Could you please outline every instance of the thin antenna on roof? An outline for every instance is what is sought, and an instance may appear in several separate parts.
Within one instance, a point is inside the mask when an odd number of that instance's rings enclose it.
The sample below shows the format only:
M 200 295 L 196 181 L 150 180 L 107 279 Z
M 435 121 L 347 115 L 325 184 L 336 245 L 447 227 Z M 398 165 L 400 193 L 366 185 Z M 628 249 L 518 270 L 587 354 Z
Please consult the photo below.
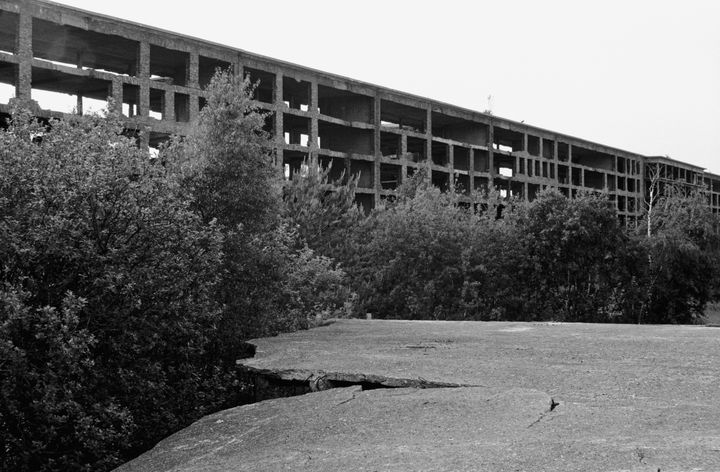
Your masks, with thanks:
M 487 98 L 487 108 L 485 111 L 486 114 L 492 114 L 492 95 L 488 95 Z

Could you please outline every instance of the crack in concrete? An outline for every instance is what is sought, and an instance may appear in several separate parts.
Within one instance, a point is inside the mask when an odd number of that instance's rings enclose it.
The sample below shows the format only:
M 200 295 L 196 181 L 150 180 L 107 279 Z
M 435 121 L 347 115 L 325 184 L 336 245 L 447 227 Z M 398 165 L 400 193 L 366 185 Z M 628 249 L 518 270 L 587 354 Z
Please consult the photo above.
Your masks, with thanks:
M 420 389 L 433 388 L 488 387 L 483 385 L 433 381 L 421 377 L 413 378 L 401 378 L 378 375 L 358 373 L 328 372 L 320 370 L 288 369 L 266 369 L 249 366 L 242 363 L 245 359 L 254 357 L 257 348 L 251 343 L 245 343 L 247 348 L 240 359 L 235 360 L 241 378 L 253 387 L 253 396 L 255 401 L 294 396 L 312 392 L 317 392 L 330 389 L 354 386 L 360 386 L 362 390 L 369 390 L 381 388 L 416 388 Z
M 470 387 L 485 387 L 485 385 L 455 383 L 451 382 L 439 382 L 425 379 L 421 377 L 410 378 L 387 377 L 380 375 L 354 373 L 315 371 L 288 369 L 262 369 L 239 364 L 238 367 L 243 375 L 255 380 L 262 379 L 269 382 L 280 383 L 284 382 L 307 387 L 308 391 L 317 392 L 334 388 L 347 387 L 353 385 L 361 385 L 365 391 L 377 388 L 447 388 Z
M 528 426 L 527 428 L 530 428 L 541 422 L 547 415 L 555 410 L 560 404 L 561 403 L 557 402 L 552 398 L 551 397 L 549 408 L 545 412 L 541 413 L 539 417 L 529 425 Z

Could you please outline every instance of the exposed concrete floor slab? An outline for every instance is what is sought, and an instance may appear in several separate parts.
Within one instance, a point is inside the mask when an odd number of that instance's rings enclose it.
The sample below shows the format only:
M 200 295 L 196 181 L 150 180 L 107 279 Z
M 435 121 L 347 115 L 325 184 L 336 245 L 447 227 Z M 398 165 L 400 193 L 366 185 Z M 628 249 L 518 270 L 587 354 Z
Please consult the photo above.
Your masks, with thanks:
M 474 387 L 423 389 L 398 388 L 362 391 L 357 387 L 330 390 L 238 407 L 211 415 L 160 443 L 154 450 L 119 469 L 123 471 L 336 470 L 448 470 L 531 471 L 553 470 L 622 471 L 720 470 L 720 329 L 689 326 L 646 326 L 525 323 L 359 321 L 346 320 L 317 329 L 254 341 L 257 347 L 256 357 L 242 361 L 249 368 L 276 372 L 288 379 L 322 375 L 338 379 L 346 375 L 370 375 L 391 379 L 411 379 L 469 385 Z

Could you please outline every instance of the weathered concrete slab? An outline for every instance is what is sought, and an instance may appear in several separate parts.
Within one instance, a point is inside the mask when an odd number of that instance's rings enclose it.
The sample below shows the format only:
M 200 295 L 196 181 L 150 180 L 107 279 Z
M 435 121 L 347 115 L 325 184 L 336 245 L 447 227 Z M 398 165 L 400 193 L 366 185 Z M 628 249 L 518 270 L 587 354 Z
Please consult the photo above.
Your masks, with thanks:
M 121 471 L 328 470 L 449 470 L 536 471 L 548 470 L 621 471 L 720 470 L 720 329 L 682 326 L 635 326 L 562 324 L 360 321 L 342 321 L 314 330 L 254 341 L 257 346 L 256 357 L 243 362 L 250 368 L 280 372 L 288 378 L 362 376 L 475 385 L 471 387 L 424 389 L 397 388 L 360 391 L 357 387 L 330 390 L 244 406 L 211 415 L 159 444 L 153 451 L 124 466 Z

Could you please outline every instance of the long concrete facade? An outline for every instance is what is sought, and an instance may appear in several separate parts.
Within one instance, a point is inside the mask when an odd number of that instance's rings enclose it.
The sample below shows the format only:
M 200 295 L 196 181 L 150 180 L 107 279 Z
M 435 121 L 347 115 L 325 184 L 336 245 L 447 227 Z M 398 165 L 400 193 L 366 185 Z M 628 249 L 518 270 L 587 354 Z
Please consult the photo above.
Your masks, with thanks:
M 648 170 L 657 165 L 663 180 L 707 188 L 708 202 L 716 213 L 720 208 L 720 177 L 697 166 L 664 157 L 642 155 L 510 120 L 297 65 L 198 39 L 41 0 L 0 0 L 0 115 L 7 115 L 11 99 L 34 99 L 40 116 L 63 116 L 46 97 L 71 98 L 76 113 L 83 113 L 90 103 L 105 103 L 110 96 L 117 111 L 125 116 L 128 130 L 137 130 L 151 148 L 174 134 L 186 134 L 204 104 L 204 89 L 217 67 L 243 74 L 259 84 L 253 99 L 270 114 L 265 127 L 274 137 L 277 164 L 289 175 L 311 157 L 326 165 L 332 163 L 333 174 L 359 175 L 358 202 L 368 209 L 387 197 L 401 182 L 420 168 L 430 168 L 432 183 L 442 188 L 455 182 L 466 192 L 497 187 L 502 194 L 531 199 L 543 188 L 555 187 L 570 198 L 583 190 L 606 191 L 615 203 L 619 218 L 630 225 L 642 212 Z

